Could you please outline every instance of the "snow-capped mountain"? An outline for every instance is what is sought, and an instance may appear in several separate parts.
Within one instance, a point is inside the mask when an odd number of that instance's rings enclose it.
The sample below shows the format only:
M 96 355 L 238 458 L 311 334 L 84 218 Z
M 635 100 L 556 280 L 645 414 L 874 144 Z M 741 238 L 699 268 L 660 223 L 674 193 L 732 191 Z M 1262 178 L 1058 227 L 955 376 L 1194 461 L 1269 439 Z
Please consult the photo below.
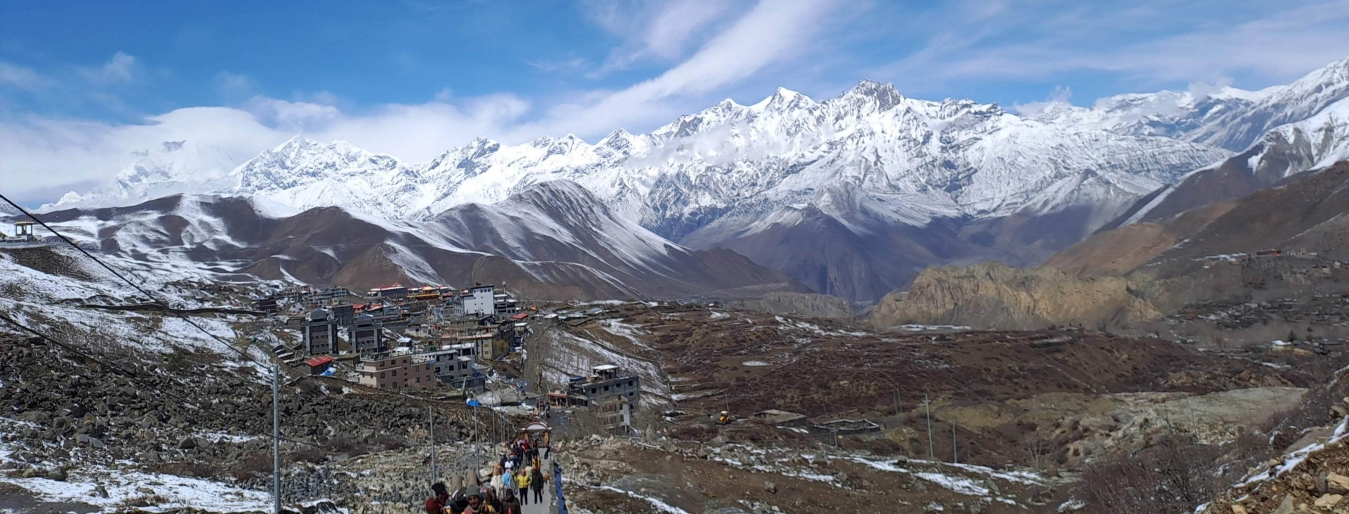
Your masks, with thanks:
M 169 195 L 190 192 L 208 192 L 228 189 L 234 185 L 227 177 L 228 172 L 254 156 L 237 150 L 230 150 L 185 140 L 181 141 L 164 141 L 157 147 L 133 151 L 134 161 L 120 170 L 112 182 L 87 194 L 68 192 L 55 205 L 44 206 L 43 210 L 71 207 L 102 207 L 134 204 Z
M 1248 91 L 1225 86 L 1209 92 L 1162 92 L 1146 94 L 1127 94 L 1101 99 L 1093 107 L 1078 107 L 1062 102 L 1047 102 L 1030 106 L 1023 114 L 1041 122 L 1084 130 L 1104 130 L 1121 134 L 1161 136 L 1199 143 L 1239 152 L 1246 150 L 1268 132 L 1278 127 L 1310 118 L 1335 103 L 1349 96 L 1349 58 L 1331 63 L 1304 76 L 1290 84 L 1270 87 L 1259 91 Z
M 1092 107 L 1078 107 L 1062 101 L 1054 101 L 1018 107 L 1020 113 L 1041 122 L 1082 130 L 1104 130 L 1121 134 L 1147 136 L 1159 136 L 1207 144 L 1231 122 L 1230 118 L 1247 112 L 1260 101 L 1285 86 L 1278 86 L 1259 91 L 1249 91 L 1228 87 L 1206 92 L 1194 91 L 1178 92 L 1166 91 L 1142 94 L 1124 94 L 1100 99 Z M 1245 147 L 1238 143 L 1235 147 L 1213 144 L 1237 152 Z
M 1327 167 L 1338 161 L 1349 159 L 1349 59 L 1315 71 L 1289 85 L 1269 89 L 1246 112 L 1232 118 L 1215 137 L 1217 141 L 1244 141 L 1251 133 L 1258 136 L 1238 154 L 1200 169 L 1138 201 L 1120 217 L 1102 227 L 1109 228 L 1136 222 L 1160 220 L 1184 211 L 1226 200 L 1233 200 L 1278 183 L 1303 172 Z
M 713 293 L 734 296 L 736 287 L 761 291 L 806 291 L 804 286 L 727 250 L 698 251 L 677 246 L 633 223 L 616 217 L 599 199 L 573 182 L 553 181 L 533 185 L 495 205 L 461 205 L 431 220 L 390 221 L 336 207 L 315 208 L 301 212 L 254 196 L 174 195 L 127 207 L 61 210 L 43 214 L 45 220 L 66 234 L 127 262 L 122 267 L 166 278 L 214 277 L 223 281 L 251 276 L 316 284 L 337 283 L 358 288 L 400 282 L 411 284 L 505 283 L 535 299 L 561 300 L 692 296 Z
M 819 291 L 867 301 L 905 283 L 918 269 L 934 263 L 991 258 L 1019 264 L 1032 263 L 1137 210 L 1141 198 L 1243 150 L 1278 126 L 1309 119 L 1349 93 L 1349 61 L 1340 61 L 1288 85 L 1255 92 L 1226 88 L 1211 91 L 1112 96 L 1087 109 L 1052 103 L 1019 114 L 968 100 L 924 101 L 903 96 L 890 85 L 864 81 L 838 97 L 820 102 L 784 88 L 752 106 L 726 100 L 641 135 L 618 130 L 592 144 L 570 135 L 511 146 L 482 138 L 423 163 L 411 163 L 339 142 L 325 144 L 298 137 L 258 155 L 208 187 L 208 192 L 259 197 L 301 209 L 335 206 L 389 220 L 429 220 L 466 204 L 492 205 L 541 182 L 572 180 L 601 200 L 617 218 L 632 221 L 663 238 L 694 248 L 728 247 L 777 269 L 796 268 L 789 274 Z M 823 258 L 814 235 L 833 230 L 846 231 L 833 243 L 845 245 L 836 258 Z M 883 254 L 867 246 L 885 240 Z

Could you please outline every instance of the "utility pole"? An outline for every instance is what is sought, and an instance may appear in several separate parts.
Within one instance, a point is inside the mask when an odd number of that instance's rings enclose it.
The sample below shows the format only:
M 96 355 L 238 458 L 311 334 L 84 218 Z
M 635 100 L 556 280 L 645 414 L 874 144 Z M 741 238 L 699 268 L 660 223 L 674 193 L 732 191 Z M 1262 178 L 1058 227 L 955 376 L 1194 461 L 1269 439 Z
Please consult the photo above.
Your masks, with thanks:
M 279 464 L 280 460 L 279 453 L 280 442 L 279 421 L 279 363 L 273 362 L 273 378 L 272 382 L 273 402 L 273 454 L 274 458 L 273 467 L 273 484 L 274 514 L 280 514 L 281 510 L 280 489 L 280 468 Z
M 924 396 L 924 402 L 927 420 L 927 430 L 929 442 L 929 460 L 935 460 L 931 426 L 930 405 L 930 401 L 926 393 Z
M 474 437 L 474 452 L 475 458 L 472 472 L 476 478 L 478 475 L 478 471 L 481 465 L 481 459 L 479 453 L 479 446 L 478 435 L 480 430 L 478 424 L 478 420 L 477 416 L 478 410 L 478 403 L 477 401 L 473 407 Z
M 429 436 L 431 453 L 430 458 L 432 484 L 438 481 L 438 472 L 436 462 L 436 445 L 434 435 L 434 420 L 433 407 L 428 405 Z

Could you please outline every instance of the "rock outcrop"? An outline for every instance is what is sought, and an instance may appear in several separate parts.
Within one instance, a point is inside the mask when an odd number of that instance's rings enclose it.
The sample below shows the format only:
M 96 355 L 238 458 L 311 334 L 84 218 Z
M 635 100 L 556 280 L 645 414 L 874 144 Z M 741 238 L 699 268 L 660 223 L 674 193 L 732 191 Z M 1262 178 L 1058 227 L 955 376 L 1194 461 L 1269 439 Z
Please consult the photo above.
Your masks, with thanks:
M 1105 324 L 1126 325 L 1158 319 L 1162 314 L 1146 301 L 1137 297 L 1126 279 L 1117 277 L 1078 278 L 1054 268 L 1018 269 L 991 262 L 974 266 L 929 268 L 919 275 L 909 292 L 887 294 L 872 312 L 871 319 L 874 326 L 883 328 L 907 324 L 950 324 L 1028 329 L 1067 324 L 1095 327 Z
M 855 314 L 851 303 L 844 299 L 834 296 L 804 293 L 782 292 L 773 292 L 754 298 L 726 301 L 728 307 L 741 308 L 774 314 L 843 319 L 853 318 Z

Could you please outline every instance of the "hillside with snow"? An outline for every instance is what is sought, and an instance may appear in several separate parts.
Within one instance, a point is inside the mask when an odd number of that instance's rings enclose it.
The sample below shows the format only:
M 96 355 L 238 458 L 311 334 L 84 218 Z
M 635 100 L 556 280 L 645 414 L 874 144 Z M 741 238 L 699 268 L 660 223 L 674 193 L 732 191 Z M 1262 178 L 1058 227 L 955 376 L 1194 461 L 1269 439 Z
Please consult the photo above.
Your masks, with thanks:
M 808 290 L 783 275 L 726 250 L 692 250 L 669 242 L 630 221 L 615 216 L 599 199 L 575 183 L 557 181 L 535 184 L 494 205 L 470 204 L 456 207 L 431 220 L 388 220 L 338 207 L 322 207 L 299 211 L 255 196 L 175 195 L 128 207 L 56 210 L 43 216 L 53 227 L 83 244 L 130 263 L 132 269 L 177 280 L 205 278 L 234 283 L 259 278 L 311 284 L 340 284 L 359 289 L 395 283 L 436 284 L 508 283 L 512 289 L 534 299 L 552 300 L 681 297 L 714 293 L 735 297 L 737 287 L 763 292 Z

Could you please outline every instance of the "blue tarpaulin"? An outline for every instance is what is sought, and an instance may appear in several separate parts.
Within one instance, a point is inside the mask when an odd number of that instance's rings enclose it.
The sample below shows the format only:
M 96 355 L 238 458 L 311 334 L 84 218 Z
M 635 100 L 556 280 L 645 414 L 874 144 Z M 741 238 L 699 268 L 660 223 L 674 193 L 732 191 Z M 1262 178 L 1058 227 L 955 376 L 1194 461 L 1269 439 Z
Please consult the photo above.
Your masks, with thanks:
M 555 462 L 553 464 L 553 479 L 555 486 L 555 494 L 557 502 L 558 512 L 560 514 L 568 514 L 562 487 L 562 471 L 559 464 Z

